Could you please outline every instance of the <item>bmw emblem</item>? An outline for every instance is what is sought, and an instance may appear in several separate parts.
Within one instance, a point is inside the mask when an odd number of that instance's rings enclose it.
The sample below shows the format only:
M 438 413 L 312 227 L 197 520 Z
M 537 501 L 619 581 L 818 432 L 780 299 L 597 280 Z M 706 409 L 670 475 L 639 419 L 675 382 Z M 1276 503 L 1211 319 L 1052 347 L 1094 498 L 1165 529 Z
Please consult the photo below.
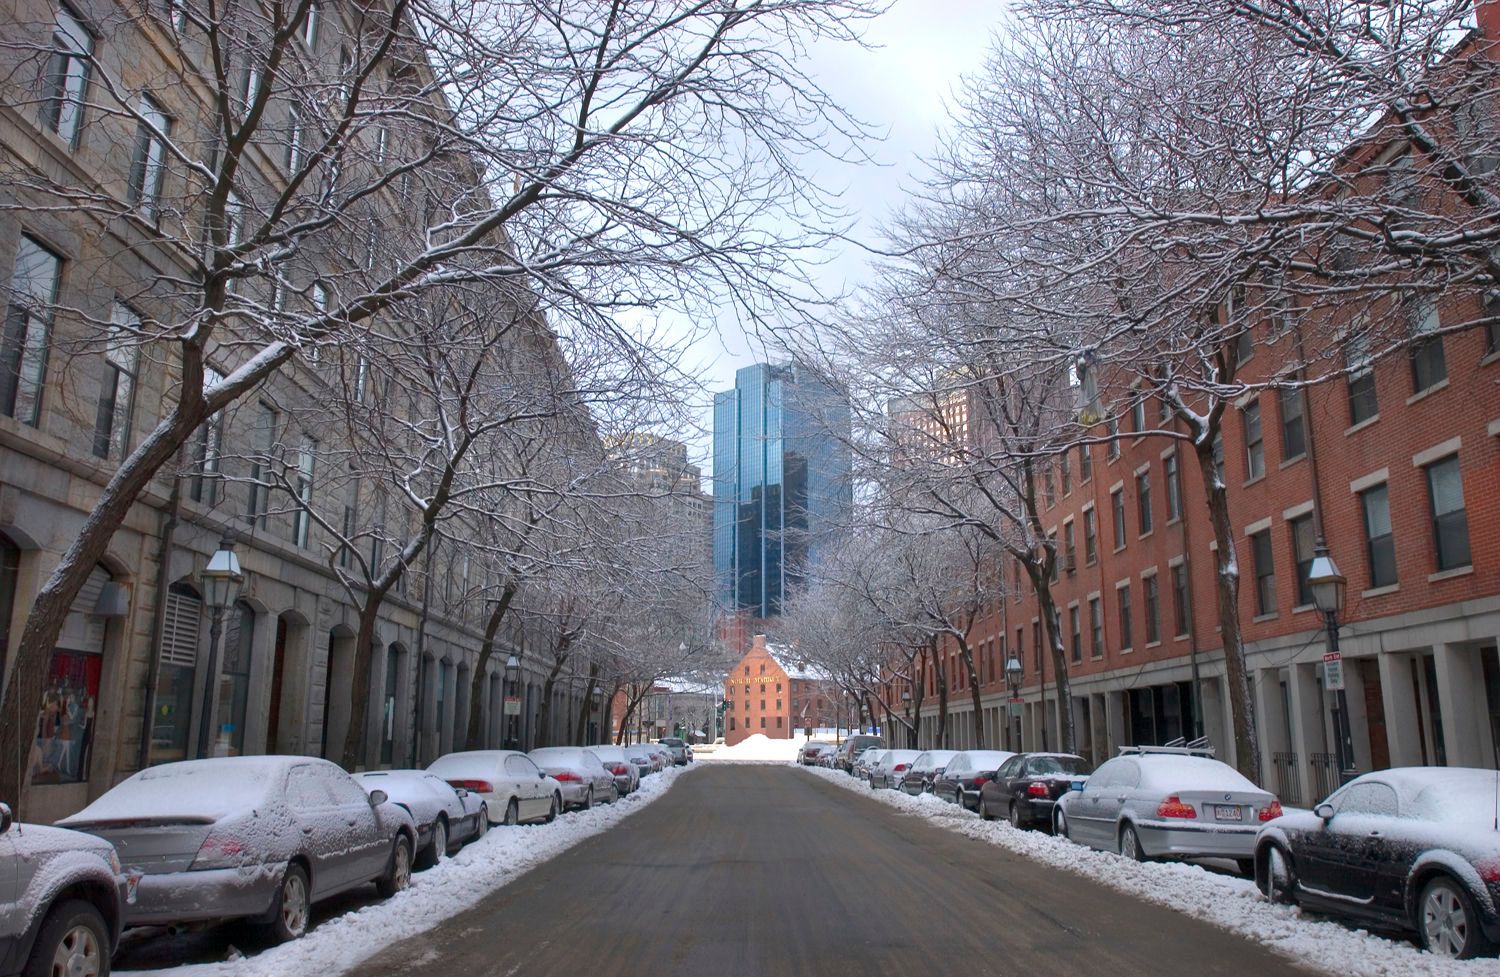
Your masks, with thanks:
M 1224 796 L 1224 800 L 1226 801 L 1230 801 L 1232 799 L 1232 795 L 1228 793 L 1227 792 Z

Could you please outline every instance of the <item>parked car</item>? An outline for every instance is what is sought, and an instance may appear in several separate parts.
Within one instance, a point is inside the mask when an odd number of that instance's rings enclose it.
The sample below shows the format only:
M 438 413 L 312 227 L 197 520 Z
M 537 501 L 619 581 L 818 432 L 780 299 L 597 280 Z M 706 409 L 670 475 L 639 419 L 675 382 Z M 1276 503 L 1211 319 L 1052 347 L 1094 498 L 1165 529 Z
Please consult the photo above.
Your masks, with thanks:
M 185 761 L 150 767 L 131 776 L 59 825 L 87 832 L 112 844 L 134 885 L 123 909 L 125 926 L 247 919 L 263 924 L 273 940 L 289 941 L 305 933 L 314 902 L 373 881 L 384 896 L 408 887 L 416 835 L 413 818 L 378 789 L 369 794 L 339 766 L 319 758 L 287 756 L 240 756 Z
M 591 809 L 596 801 L 611 803 L 618 799 L 619 793 L 612 772 L 606 769 L 596 753 L 592 749 L 577 747 L 554 747 L 532 750 L 529 755 L 540 768 L 560 784 L 564 806 L 580 809 Z
M 694 746 L 695 753 L 700 754 L 711 754 L 725 747 L 725 741 L 723 737 L 719 737 L 710 741 L 706 741 Z
M 608 745 L 593 746 L 593 751 L 605 767 L 613 776 L 620 796 L 628 795 L 639 787 L 641 777 L 640 768 L 633 762 L 623 747 Z
M 911 763 L 920 755 L 922 751 L 902 749 L 885 750 L 877 762 L 869 768 L 868 783 L 871 788 L 894 788 L 899 785 Z
M 630 761 L 636 765 L 642 778 L 651 774 L 660 772 L 668 765 L 665 756 L 648 744 L 640 744 L 630 744 L 623 747 L 625 754 Z
M 1001 766 L 1015 754 L 1006 751 L 971 750 L 959 752 L 947 762 L 940 775 L 934 777 L 932 789 L 934 795 L 948 801 L 957 803 L 966 810 L 978 810 L 980 790 Z
M 16 825 L 9 806 L 0 804 L 0 904 L 6 908 L 0 914 L 0 975 L 63 975 L 67 977 L 108 977 L 112 956 L 122 928 L 122 890 L 126 883 L 114 848 L 107 841 L 74 831 L 32 824 Z
M 883 747 L 887 745 L 881 737 L 872 735 L 859 734 L 848 737 L 839 745 L 835 754 L 835 767 L 847 773 L 852 773 L 854 763 L 861 753 L 870 748 Z
M 382 789 L 390 801 L 405 809 L 411 816 L 417 831 L 415 862 L 418 867 L 428 867 L 439 862 L 458 846 L 482 836 L 488 825 L 483 803 L 478 797 L 461 788 L 456 788 L 434 774 L 423 770 L 381 770 L 358 773 L 353 775 L 368 794 Z
M 481 750 L 446 754 L 429 765 L 428 770 L 455 786 L 477 794 L 485 803 L 489 825 L 513 825 L 525 822 L 552 822 L 562 809 L 561 785 L 544 772 L 524 753 L 506 750 Z
M 1090 764 L 1081 756 L 1061 753 L 1023 753 L 1013 757 L 995 771 L 980 792 L 978 812 L 985 821 L 1006 817 L 1017 829 L 1041 826 L 1051 830 L 1055 803 L 1058 798 L 1071 790 L 1075 780 L 1089 774 Z
M 1416 767 L 1383 770 L 1361 776 L 1337 790 L 1311 812 L 1293 812 L 1269 821 L 1260 831 L 1255 845 L 1255 874 L 1258 886 L 1274 901 L 1298 904 L 1372 928 L 1414 931 L 1422 945 L 1434 954 L 1463 958 L 1493 954 L 1500 946 L 1500 919 L 1495 908 L 1500 897 L 1500 835 L 1495 829 L 1500 774 L 1493 770 L 1446 767 Z
M 654 743 L 648 742 L 641 745 L 648 749 L 655 755 L 660 758 L 661 764 L 660 769 L 664 770 L 675 765 L 676 761 L 670 749 L 661 743 Z
M 693 749 L 684 739 L 673 737 L 659 738 L 658 743 L 668 749 L 675 765 L 683 766 L 693 761 Z
M 917 795 L 925 793 L 931 789 L 933 780 L 957 751 L 949 750 L 930 750 L 920 754 L 916 759 L 911 762 L 898 781 L 899 787 L 908 794 Z
M 880 759 L 887 752 L 885 748 L 876 747 L 865 750 L 856 760 L 850 773 L 863 780 L 868 781 L 871 769 Z M 837 754 L 835 752 L 830 759 L 836 758 Z
M 800 748 L 798 756 L 798 762 L 806 766 L 818 765 L 819 761 L 826 755 L 831 755 L 835 750 L 835 745 L 824 741 L 809 741 Z
M 1210 757 L 1184 749 L 1139 747 L 1122 749 L 1122 754 L 1103 763 L 1088 778 L 1082 790 L 1063 793 L 1053 808 L 1056 833 L 1091 847 L 1119 853 L 1139 862 L 1157 857 L 1222 857 L 1236 860 L 1243 874 L 1250 875 L 1259 825 L 1282 814 L 1278 798 L 1250 782 L 1230 766 Z

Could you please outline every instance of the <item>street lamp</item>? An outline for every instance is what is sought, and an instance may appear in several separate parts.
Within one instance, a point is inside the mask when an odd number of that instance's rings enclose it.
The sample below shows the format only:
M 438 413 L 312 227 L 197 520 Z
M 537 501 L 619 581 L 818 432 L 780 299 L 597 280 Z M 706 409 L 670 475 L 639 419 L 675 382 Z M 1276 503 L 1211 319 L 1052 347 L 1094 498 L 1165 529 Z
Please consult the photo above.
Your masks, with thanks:
M 1004 670 L 1009 686 L 1010 695 L 1008 705 L 1008 711 L 1011 717 L 1015 722 L 1015 739 L 1013 745 L 1016 751 L 1020 751 L 1021 731 L 1021 703 L 1019 693 L 1020 682 L 1023 674 L 1023 665 L 1017 656 L 1010 656 L 1005 663 Z
M 1324 656 L 1324 689 L 1335 692 L 1334 728 L 1338 763 L 1341 780 L 1348 781 L 1354 774 L 1354 754 L 1349 723 L 1342 659 L 1339 644 L 1339 615 L 1344 607 L 1346 592 L 1346 579 L 1339 571 L 1325 544 L 1319 539 L 1308 574 L 1308 582 L 1315 605 L 1324 617 L 1327 637 L 1327 651 Z
M 517 728 L 520 715 L 519 676 L 521 663 L 517 655 L 511 654 L 507 659 L 504 670 L 504 679 L 505 691 L 503 708 L 506 725 L 505 748 L 510 749 L 518 749 L 518 738 Z
M 200 758 L 209 756 L 215 709 L 217 702 L 218 671 L 224 611 L 235 603 L 245 578 L 234 550 L 233 533 L 226 530 L 216 551 L 200 574 L 205 602 L 211 610 L 210 644 L 206 668 L 203 707 L 200 714 L 198 753 Z
M 903 688 L 901 695 L 906 722 L 909 741 L 909 747 L 916 748 L 916 739 L 915 732 L 911 724 L 911 707 L 912 697 L 909 685 L 908 687 Z

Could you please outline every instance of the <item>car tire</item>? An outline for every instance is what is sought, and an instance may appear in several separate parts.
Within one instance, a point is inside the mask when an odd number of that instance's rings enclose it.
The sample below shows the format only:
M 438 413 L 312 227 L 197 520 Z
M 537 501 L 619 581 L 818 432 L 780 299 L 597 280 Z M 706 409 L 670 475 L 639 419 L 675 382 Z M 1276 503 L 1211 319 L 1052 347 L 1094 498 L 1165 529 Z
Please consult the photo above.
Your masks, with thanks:
M 102 913 L 92 904 L 82 899 L 69 899 L 52 907 L 40 929 L 23 972 L 23 977 L 51 977 L 54 973 L 77 974 L 87 977 L 108 977 L 110 970 L 110 931 Z
M 508 801 L 502 824 L 508 826 L 516 826 L 519 822 L 519 807 L 517 798 L 512 798 Z
M 1072 841 L 1068 821 L 1066 816 L 1061 810 L 1055 812 L 1053 819 L 1053 830 L 1054 836 L 1059 836 L 1070 842 Z
M 1235 860 L 1237 869 L 1240 875 L 1245 878 L 1254 879 L 1255 866 L 1255 862 L 1253 858 L 1243 858 Z
M 288 865 L 278 888 L 265 930 L 270 939 L 277 943 L 283 943 L 300 938 L 306 932 L 310 918 L 311 903 L 309 878 L 305 869 L 294 863 Z
M 556 819 L 562 806 L 560 796 L 555 793 L 552 797 L 549 811 L 545 818 L 543 823 L 548 824 L 553 823 Z
M 1133 825 L 1128 822 L 1121 827 L 1118 838 L 1118 853 L 1123 857 L 1136 862 L 1144 862 L 1148 860 L 1140 845 L 1138 834 Z
M 977 811 L 982 821 L 993 821 L 998 819 L 991 815 L 981 796 L 977 804 Z
M 446 858 L 448 851 L 448 834 L 446 817 L 440 815 L 433 825 L 431 842 L 421 854 L 417 860 L 417 867 L 423 869 L 435 866 Z
M 377 891 L 382 898 L 388 898 L 410 887 L 412 863 L 411 841 L 405 833 L 397 835 L 393 848 L 387 872 L 376 880 Z
M 1474 902 L 1465 886 L 1448 875 L 1438 875 L 1423 886 L 1417 905 L 1417 929 L 1421 944 L 1428 952 L 1457 959 L 1466 959 L 1494 953 L 1494 946 L 1484 933 Z
M 484 838 L 489 828 L 489 821 L 486 807 L 480 811 L 476 819 L 476 827 L 474 833 L 464 844 L 472 844 Z
M 595 800 L 593 787 L 592 786 L 587 789 L 584 801 L 582 805 L 582 810 L 590 810 L 593 808 Z
M 1025 830 L 1026 826 L 1025 822 L 1018 805 L 1013 802 L 1009 805 L 1008 814 L 1008 819 L 1011 826 L 1017 830 Z
M 1257 888 L 1269 903 L 1284 905 L 1296 905 L 1296 876 L 1289 855 L 1279 844 L 1269 844 L 1262 857 L 1256 860 L 1263 874 L 1256 877 Z

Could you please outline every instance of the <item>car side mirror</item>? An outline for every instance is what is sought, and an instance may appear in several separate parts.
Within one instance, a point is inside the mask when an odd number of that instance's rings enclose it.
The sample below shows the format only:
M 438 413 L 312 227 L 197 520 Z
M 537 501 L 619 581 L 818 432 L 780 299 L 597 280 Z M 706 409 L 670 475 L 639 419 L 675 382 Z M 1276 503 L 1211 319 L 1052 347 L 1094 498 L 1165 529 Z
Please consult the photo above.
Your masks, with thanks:
M 384 791 L 380 789 L 376 789 L 369 794 L 369 799 L 372 806 L 378 806 L 385 803 L 389 800 L 389 795 Z
M 0 803 L 0 834 L 7 833 L 14 822 L 13 811 L 9 805 L 4 803 Z
M 1334 817 L 1335 811 L 1331 804 L 1325 802 L 1316 806 L 1314 812 L 1326 825 Z
M 546 775 L 545 772 L 539 771 L 538 776 L 538 780 L 545 779 Z

